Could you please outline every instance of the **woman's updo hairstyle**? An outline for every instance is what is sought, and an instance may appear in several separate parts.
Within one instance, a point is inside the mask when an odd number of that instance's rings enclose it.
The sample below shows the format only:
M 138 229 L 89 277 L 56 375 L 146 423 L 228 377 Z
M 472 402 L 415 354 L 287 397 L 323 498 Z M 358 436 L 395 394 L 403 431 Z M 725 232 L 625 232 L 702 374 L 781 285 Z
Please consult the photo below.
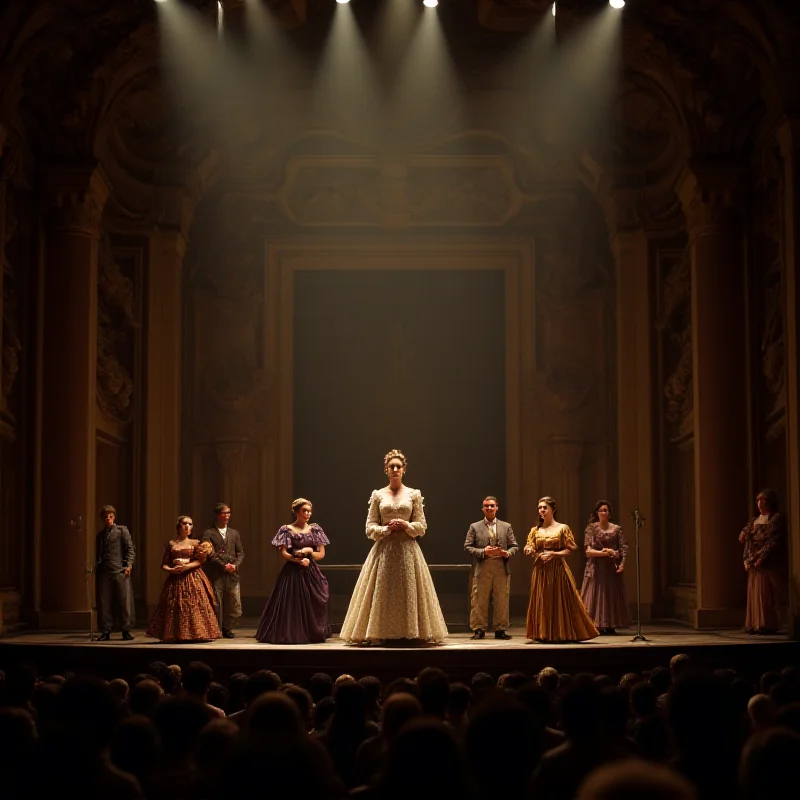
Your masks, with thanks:
M 402 462 L 404 470 L 407 470 L 407 458 L 400 449 L 392 449 L 384 457 L 384 470 L 388 475 L 388 467 L 391 460 L 398 459 Z
M 557 509 L 557 504 L 554 498 L 549 496 L 545 496 L 540 498 L 537 502 L 537 508 L 541 503 L 546 503 L 551 509 L 553 514 L 553 518 L 556 519 Z M 543 519 L 539 517 L 540 524 L 543 523 Z
M 299 510 L 305 505 L 314 506 L 308 499 L 300 497 L 294 500 L 291 505 L 291 510 L 294 517 L 296 518 Z

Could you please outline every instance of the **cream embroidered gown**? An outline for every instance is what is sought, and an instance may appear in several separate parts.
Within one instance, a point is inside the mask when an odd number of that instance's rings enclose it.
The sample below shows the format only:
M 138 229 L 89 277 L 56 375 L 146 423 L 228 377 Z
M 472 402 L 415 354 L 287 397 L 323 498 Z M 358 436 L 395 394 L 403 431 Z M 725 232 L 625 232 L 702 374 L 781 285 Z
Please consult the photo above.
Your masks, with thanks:
M 387 487 L 372 492 L 366 526 L 366 536 L 375 541 L 362 568 L 339 637 L 350 643 L 375 642 L 385 639 L 415 639 L 442 642 L 448 633 L 430 572 L 416 538 L 425 534 L 427 526 L 424 514 L 423 499 L 419 490 L 404 487 L 395 495 Z M 395 517 L 411 523 L 407 531 L 391 532 L 386 524 Z

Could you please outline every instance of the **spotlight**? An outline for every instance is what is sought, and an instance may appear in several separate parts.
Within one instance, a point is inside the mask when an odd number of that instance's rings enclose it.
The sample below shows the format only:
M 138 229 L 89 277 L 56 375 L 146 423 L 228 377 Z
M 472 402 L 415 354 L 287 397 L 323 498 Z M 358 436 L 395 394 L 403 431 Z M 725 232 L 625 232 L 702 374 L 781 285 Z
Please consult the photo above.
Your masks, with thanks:
M 430 8 L 434 8 L 438 6 L 438 0 L 423 0 L 423 5 L 426 7 Z
M 622 9 L 625 5 L 625 0 L 609 0 L 609 4 L 612 8 L 617 9 Z
M 335 1 L 339 4 L 345 4 L 350 2 L 350 0 L 337 0 Z
M 556 15 L 556 3 L 554 2 L 551 7 L 551 12 L 553 17 L 557 16 Z

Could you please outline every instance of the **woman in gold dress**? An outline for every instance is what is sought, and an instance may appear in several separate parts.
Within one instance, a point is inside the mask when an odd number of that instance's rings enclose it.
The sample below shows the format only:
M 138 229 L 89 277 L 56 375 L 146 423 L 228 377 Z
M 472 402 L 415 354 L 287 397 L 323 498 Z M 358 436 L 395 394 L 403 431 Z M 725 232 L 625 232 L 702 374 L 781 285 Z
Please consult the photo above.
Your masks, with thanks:
M 527 618 L 526 638 L 543 642 L 570 642 L 587 640 L 597 637 L 599 633 L 585 609 L 575 584 L 573 576 L 565 560 L 577 548 L 573 534 L 568 525 L 557 522 L 555 516 L 557 509 L 556 501 L 551 497 L 543 497 L 538 501 L 539 525 L 530 530 L 524 553 L 535 558 L 531 581 L 531 592 Z

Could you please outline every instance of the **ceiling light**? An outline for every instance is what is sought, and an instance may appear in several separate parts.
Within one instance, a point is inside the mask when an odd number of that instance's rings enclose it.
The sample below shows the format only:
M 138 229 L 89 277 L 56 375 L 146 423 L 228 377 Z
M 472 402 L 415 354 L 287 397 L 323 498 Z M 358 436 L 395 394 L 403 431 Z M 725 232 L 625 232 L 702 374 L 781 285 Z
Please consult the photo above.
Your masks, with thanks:
M 625 0 L 609 0 L 609 4 L 612 8 L 617 9 L 622 9 L 625 5 Z

